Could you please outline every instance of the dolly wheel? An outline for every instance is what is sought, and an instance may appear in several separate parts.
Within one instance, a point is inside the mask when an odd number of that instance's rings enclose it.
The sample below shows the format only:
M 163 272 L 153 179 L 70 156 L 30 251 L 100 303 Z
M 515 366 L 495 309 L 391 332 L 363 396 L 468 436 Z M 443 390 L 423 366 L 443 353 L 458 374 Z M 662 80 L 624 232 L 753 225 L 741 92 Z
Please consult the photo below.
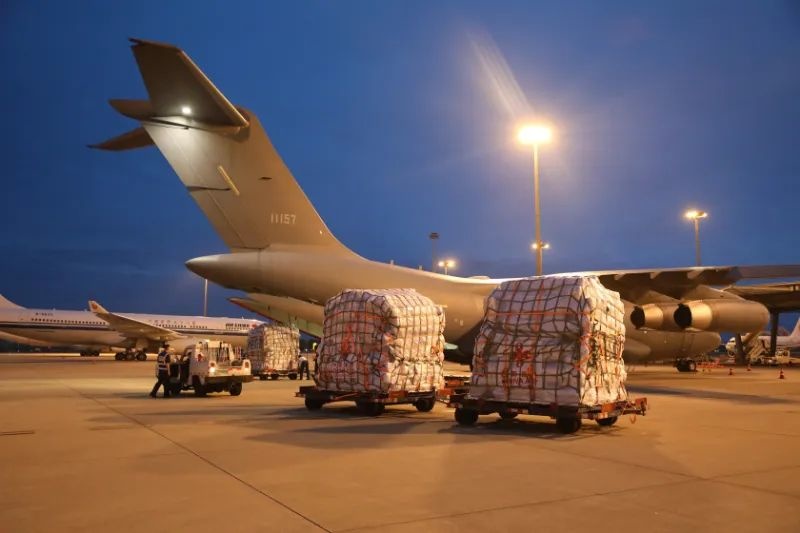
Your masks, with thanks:
M 434 408 L 435 404 L 435 400 L 432 398 L 424 398 L 417 400 L 414 404 L 416 408 L 419 412 L 429 412 Z
M 476 410 L 460 408 L 456 408 L 454 415 L 456 422 L 461 425 L 469 426 L 473 425 L 477 422 L 479 415 Z
M 501 419 L 506 420 L 511 420 L 517 417 L 518 413 L 509 411 L 500 411 L 498 413 Z
M 357 408 L 363 415 L 375 417 L 379 416 L 383 413 L 385 409 L 385 405 L 381 403 L 376 402 L 364 401 L 357 401 L 356 404 Z
M 231 396 L 238 396 L 242 393 L 243 387 L 241 382 L 235 382 L 230 385 L 229 392 Z
M 617 416 L 613 416 L 601 419 L 597 419 L 596 422 L 601 426 L 609 427 L 614 425 L 617 422 L 618 418 Z
M 170 391 L 173 396 L 179 396 L 181 393 L 182 389 L 182 385 L 178 382 L 179 383 L 172 383 L 170 386 Z
M 295 373 L 289 373 L 288 376 L 289 379 L 292 380 L 296 380 L 297 378 L 297 374 Z
M 310 398 L 306 397 L 305 400 L 305 405 L 308 410 L 312 411 L 321 409 L 324 403 L 323 400 Z
M 556 425 L 561 432 L 567 434 L 574 433 L 578 431 L 581 427 L 582 423 L 582 419 L 575 417 L 566 417 L 562 418 L 556 418 Z
M 259 380 L 263 381 L 267 379 L 267 376 L 265 375 L 259 375 Z
M 270 373 L 270 379 L 273 380 L 277 380 L 279 377 L 280 376 L 276 373 L 272 373 L 271 375 Z

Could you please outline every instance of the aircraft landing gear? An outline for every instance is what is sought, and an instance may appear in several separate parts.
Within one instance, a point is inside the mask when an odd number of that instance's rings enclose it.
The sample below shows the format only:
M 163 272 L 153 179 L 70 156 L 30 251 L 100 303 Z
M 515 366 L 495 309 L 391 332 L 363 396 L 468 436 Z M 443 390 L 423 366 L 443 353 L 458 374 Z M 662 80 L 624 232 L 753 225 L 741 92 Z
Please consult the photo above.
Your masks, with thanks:
M 136 352 L 135 357 L 137 361 L 146 361 L 147 359 L 147 355 L 145 351 L 141 350 L 141 351 Z
M 697 372 L 697 363 L 693 359 L 689 358 L 680 358 L 676 360 L 674 365 L 679 372 Z

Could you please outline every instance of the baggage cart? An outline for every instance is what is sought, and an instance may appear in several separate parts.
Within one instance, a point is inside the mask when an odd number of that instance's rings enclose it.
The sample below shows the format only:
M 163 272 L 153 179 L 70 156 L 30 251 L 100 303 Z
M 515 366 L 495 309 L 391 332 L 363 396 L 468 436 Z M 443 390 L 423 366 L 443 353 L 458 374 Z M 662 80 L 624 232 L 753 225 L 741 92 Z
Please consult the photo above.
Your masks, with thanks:
M 360 412 L 368 416 L 380 416 L 384 411 L 386 405 L 412 404 L 421 412 L 431 411 L 435 405 L 437 397 L 437 391 L 418 392 L 400 391 L 364 391 L 360 392 L 346 391 L 337 391 L 321 389 L 315 386 L 301 386 L 295 396 L 305 398 L 305 405 L 308 410 L 313 411 L 321 409 L 324 404 L 337 402 L 350 401 L 355 403 Z
M 454 417 L 458 424 L 466 426 L 472 426 L 478 421 L 479 415 L 498 413 L 503 420 L 510 420 L 521 414 L 546 416 L 556 420 L 556 426 L 564 433 L 574 433 L 580 429 L 583 419 L 595 420 L 600 426 L 611 426 L 615 424 L 620 416 L 627 414 L 645 415 L 648 407 L 647 398 L 639 398 L 632 400 L 612 402 L 591 406 L 584 406 L 528 403 L 470 398 L 467 392 L 460 391 L 452 393 L 448 402 L 448 407 L 455 408 Z

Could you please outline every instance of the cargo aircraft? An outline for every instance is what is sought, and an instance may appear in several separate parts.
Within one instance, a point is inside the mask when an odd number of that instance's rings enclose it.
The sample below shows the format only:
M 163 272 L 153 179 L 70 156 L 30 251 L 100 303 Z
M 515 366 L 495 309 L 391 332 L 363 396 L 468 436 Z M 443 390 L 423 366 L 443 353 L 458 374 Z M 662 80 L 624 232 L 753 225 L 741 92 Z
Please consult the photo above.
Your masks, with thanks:
M 451 276 L 367 260 L 346 247 L 331 233 L 283 161 L 253 112 L 232 104 L 181 49 L 168 44 L 132 39 L 132 50 L 148 94 L 148 99 L 109 100 L 117 112 L 140 123 L 135 129 L 91 147 L 115 151 L 156 145 L 231 252 L 188 260 L 188 269 L 224 287 L 246 291 L 250 296 L 232 301 L 261 314 L 281 322 L 293 322 L 308 333 L 320 336 L 324 302 L 345 288 L 414 288 L 446 308 L 446 340 L 458 351 L 448 354 L 464 362 L 470 358 L 488 294 L 503 280 Z M 719 346 L 721 331 L 748 333 L 760 331 L 770 319 L 767 306 L 713 287 L 729 285 L 743 279 L 800 277 L 800 265 L 775 266 L 721 266 L 591 272 L 608 288 L 619 292 L 625 303 L 627 335 L 624 355 L 629 361 L 696 356 Z
M 125 349 L 115 355 L 117 359 L 132 359 L 145 360 L 147 352 L 156 352 L 162 343 L 167 342 L 179 353 L 203 339 L 218 340 L 230 343 L 236 347 L 245 347 L 250 329 L 262 323 L 258 320 L 211 317 L 140 314 L 129 313 L 121 314 L 111 313 L 94 301 L 89 302 L 89 311 L 77 311 L 46 309 L 28 309 L 13 303 L 0 295 L 0 331 L 7 340 L 35 346 L 76 346 L 81 348 L 81 355 L 98 355 L 101 349 Z

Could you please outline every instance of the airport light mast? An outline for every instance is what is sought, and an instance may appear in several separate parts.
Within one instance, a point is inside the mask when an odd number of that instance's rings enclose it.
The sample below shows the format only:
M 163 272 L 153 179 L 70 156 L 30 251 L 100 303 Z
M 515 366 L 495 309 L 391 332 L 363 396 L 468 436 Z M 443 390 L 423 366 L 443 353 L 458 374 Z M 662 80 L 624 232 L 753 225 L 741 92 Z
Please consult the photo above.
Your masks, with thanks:
M 539 144 L 548 143 L 552 138 L 552 132 L 549 127 L 542 125 L 527 125 L 520 128 L 518 132 L 518 140 L 521 144 L 526 145 L 533 146 L 534 170 L 534 200 L 535 222 L 535 241 L 532 247 L 536 252 L 536 274 L 540 276 L 543 274 L 543 263 L 542 252 L 545 246 L 541 238 L 541 223 L 539 181 Z
M 431 248 L 432 256 L 431 271 L 434 272 L 436 271 L 436 242 L 439 238 L 439 232 L 432 232 L 429 234 L 429 238 L 431 241 Z
M 693 209 L 687 211 L 684 216 L 689 220 L 694 221 L 696 266 L 701 266 L 701 249 L 699 233 L 699 223 L 700 219 L 707 218 L 708 214 L 707 212 Z
M 444 269 L 444 274 L 447 275 L 450 268 L 455 268 L 456 264 L 455 260 L 451 259 L 444 259 L 446 260 L 439 261 L 438 264 L 439 267 Z

